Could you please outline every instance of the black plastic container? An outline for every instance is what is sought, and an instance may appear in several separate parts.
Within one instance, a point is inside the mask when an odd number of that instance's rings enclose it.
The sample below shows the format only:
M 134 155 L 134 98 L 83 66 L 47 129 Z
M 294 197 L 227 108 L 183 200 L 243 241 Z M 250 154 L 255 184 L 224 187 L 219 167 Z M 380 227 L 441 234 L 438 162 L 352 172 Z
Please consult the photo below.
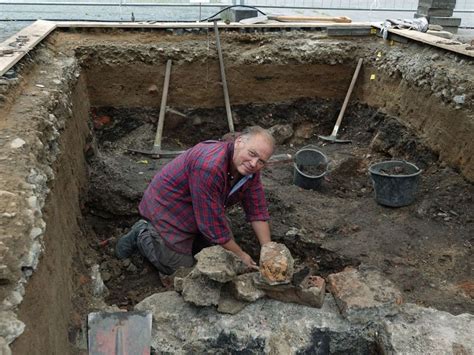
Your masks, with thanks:
M 302 188 L 307 189 L 316 189 L 320 187 L 324 176 L 327 172 L 327 166 L 328 160 L 326 156 L 320 151 L 316 149 L 312 148 L 303 148 L 295 154 L 294 160 L 294 184 Z M 304 172 L 305 168 L 310 168 L 312 167 L 320 167 L 324 169 L 323 173 L 315 176 L 311 175 L 306 172 Z
M 374 164 L 369 167 L 369 171 L 372 179 L 375 193 L 375 199 L 379 204 L 391 207 L 400 207 L 409 205 L 415 200 L 419 184 L 419 177 L 421 170 L 415 165 L 405 161 L 391 160 Z M 398 169 L 401 174 L 392 173 Z

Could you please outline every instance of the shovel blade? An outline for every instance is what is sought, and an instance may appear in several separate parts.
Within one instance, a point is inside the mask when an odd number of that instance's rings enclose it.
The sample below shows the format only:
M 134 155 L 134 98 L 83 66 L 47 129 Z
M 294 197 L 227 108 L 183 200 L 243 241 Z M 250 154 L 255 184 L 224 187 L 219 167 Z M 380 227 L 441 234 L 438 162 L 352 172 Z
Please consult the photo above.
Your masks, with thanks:
M 111 354 L 120 355 L 137 354 L 141 355 L 150 354 L 151 333 L 152 317 L 151 312 L 93 312 L 88 315 L 88 341 L 89 355 L 107 355 Z

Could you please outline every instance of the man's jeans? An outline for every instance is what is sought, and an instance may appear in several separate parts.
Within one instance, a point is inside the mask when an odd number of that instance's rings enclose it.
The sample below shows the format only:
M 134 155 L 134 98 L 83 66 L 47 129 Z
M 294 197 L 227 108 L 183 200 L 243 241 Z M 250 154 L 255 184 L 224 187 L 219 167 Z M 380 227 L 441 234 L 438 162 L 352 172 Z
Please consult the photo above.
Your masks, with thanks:
M 150 222 L 146 222 L 146 225 L 143 231 L 138 235 L 137 242 L 138 249 L 142 255 L 148 259 L 161 273 L 168 275 L 172 274 L 180 267 L 191 267 L 194 263 L 194 259 L 192 255 L 181 254 L 174 251 L 167 247 L 159 234 Z

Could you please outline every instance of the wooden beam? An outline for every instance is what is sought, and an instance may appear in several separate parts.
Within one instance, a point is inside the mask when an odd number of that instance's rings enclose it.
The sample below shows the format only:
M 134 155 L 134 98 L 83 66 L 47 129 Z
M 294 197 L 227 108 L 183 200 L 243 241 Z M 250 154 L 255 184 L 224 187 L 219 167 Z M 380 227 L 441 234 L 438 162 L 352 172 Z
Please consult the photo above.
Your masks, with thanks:
M 38 20 L 29 26 L 21 30 L 0 44 L 0 77 L 4 74 L 12 67 L 26 54 L 32 49 L 56 28 L 56 24 L 50 21 Z
M 454 40 L 448 39 L 443 38 L 429 34 L 413 30 L 403 29 L 395 29 L 389 28 L 388 30 L 389 34 L 393 34 L 412 40 L 430 45 L 436 47 L 467 56 L 474 57 L 474 49 L 467 49 L 472 47 L 471 45 L 462 43 Z M 382 27 L 378 25 L 373 26 L 379 29 Z

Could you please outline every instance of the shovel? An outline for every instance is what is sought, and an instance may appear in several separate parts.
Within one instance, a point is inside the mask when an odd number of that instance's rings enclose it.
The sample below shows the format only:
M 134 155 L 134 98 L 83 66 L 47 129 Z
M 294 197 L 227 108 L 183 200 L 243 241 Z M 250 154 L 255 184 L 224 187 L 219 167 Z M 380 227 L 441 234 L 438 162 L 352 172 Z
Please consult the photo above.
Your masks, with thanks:
M 218 55 L 221 75 L 225 104 L 227 119 L 228 120 L 229 132 L 233 133 L 235 131 L 233 121 L 228 90 L 224 65 L 222 50 L 220 42 L 219 32 L 217 24 L 217 20 L 212 21 L 214 25 L 214 29 L 216 37 L 216 46 L 218 51 Z
M 146 151 L 134 149 L 127 149 L 128 151 L 142 154 L 151 155 L 156 158 L 163 157 L 173 157 L 179 155 L 185 151 L 177 151 L 161 150 L 161 143 L 163 130 L 166 111 L 166 105 L 169 85 L 172 61 L 168 60 L 166 65 L 165 78 L 163 88 L 162 99 L 160 107 L 159 117 L 157 127 L 153 148 L 151 151 Z
M 105 312 L 93 312 L 88 315 L 88 355 L 97 355 L 114 354 L 118 355 L 135 354 L 142 354 L 140 355 L 150 354 L 152 315 L 149 310 L 144 312 L 115 312 L 111 313 Z
M 362 64 L 363 60 L 364 59 L 360 58 L 357 65 L 356 69 L 353 75 L 351 83 L 347 93 L 342 107 L 332 132 L 330 136 L 323 136 L 319 135 L 318 137 L 324 140 L 328 141 L 332 143 L 351 143 L 351 140 L 346 140 L 336 139 L 337 135 L 342 119 L 350 97 L 353 89 L 357 80 Z

